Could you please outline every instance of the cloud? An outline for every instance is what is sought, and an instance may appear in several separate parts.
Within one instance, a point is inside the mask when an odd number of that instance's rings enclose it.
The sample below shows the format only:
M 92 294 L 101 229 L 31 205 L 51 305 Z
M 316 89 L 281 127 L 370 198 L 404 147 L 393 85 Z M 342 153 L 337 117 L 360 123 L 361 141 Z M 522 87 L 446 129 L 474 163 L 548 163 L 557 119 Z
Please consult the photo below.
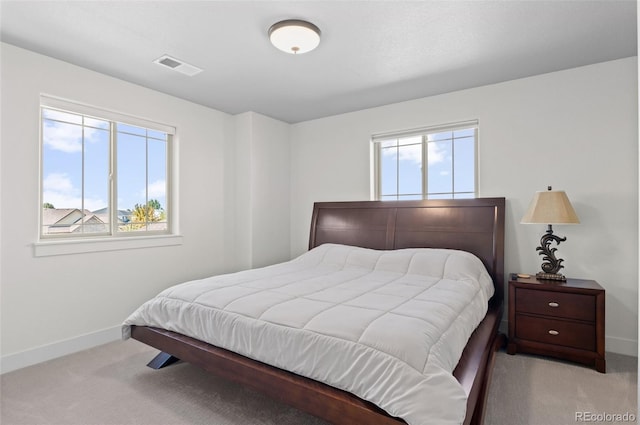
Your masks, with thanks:
M 49 173 L 43 181 L 43 187 L 44 191 L 61 192 L 71 194 L 75 192 L 78 193 L 79 191 L 73 188 L 73 184 L 71 180 L 66 173 Z
M 429 165 L 438 163 L 444 161 L 445 157 L 446 157 L 447 153 L 446 149 L 442 148 L 440 144 L 436 143 L 428 143 L 428 161 Z
M 83 129 L 80 125 L 56 122 L 55 121 L 43 120 L 43 144 L 49 148 L 67 153 L 76 153 L 82 151 Z M 101 131 L 104 135 L 104 130 L 97 130 L 90 127 L 84 127 L 84 140 L 91 143 L 97 141 Z
M 398 149 L 399 157 L 399 161 L 411 161 L 418 164 L 422 164 L 422 149 L 421 145 L 409 145 L 407 146 L 403 146 Z
M 148 185 L 148 195 L 150 199 L 160 198 L 164 198 L 166 195 L 166 182 L 163 178 L 162 180 L 158 180 Z
M 153 182 L 148 185 L 148 199 L 150 200 L 154 199 L 160 201 L 161 203 L 165 202 L 167 194 L 166 180 L 160 179 Z M 143 187 L 141 190 L 137 191 L 137 195 L 138 199 L 144 200 L 147 195 L 147 193 Z M 165 207 L 163 204 L 163 208 Z
M 82 134 L 81 127 L 74 125 L 64 125 L 57 123 L 52 123 L 45 120 L 43 130 L 43 143 L 52 149 L 68 153 L 82 152 Z
M 82 205 L 81 191 L 73 185 L 73 183 L 66 173 L 50 173 L 43 179 L 43 201 L 51 204 L 56 208 L 76 208 L 80 209 Z M 84 198 L 84 208 L 93 211 L 106 207 L 108 202 L 98 198 Z
M 414 145 L 400 146 L 399 149 L 382 149 L 384 156 L 395 155 L 397 151 L 399 155 L 399 161 L 411 161 L 417 164 L 422 164 L 422 149 L 420 144 Z M 431 165 L 444 161 L 447 155 L 447 150 L 437 143 L 427 143 L 428 155 L 428 164 Z

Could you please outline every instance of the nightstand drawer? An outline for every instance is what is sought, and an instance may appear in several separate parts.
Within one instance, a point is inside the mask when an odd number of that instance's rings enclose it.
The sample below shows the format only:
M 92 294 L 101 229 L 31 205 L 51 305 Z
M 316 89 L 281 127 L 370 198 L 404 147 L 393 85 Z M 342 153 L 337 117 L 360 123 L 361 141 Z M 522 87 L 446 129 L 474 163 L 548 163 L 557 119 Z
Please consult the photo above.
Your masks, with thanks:
M 517 313 L 527 313 L 566 318 L 595 322 L 595 315 L 596 313 L 594 296 L 570 293 L 519 288 L 516 288 L 515 300 Z
M 587 324 L 560 320 L 549 319 L 524 315 L 518 315 L 515 333 L 517 338 L 570 347 L 592 351 L 596 349 L 596 335 L 595 326 Z

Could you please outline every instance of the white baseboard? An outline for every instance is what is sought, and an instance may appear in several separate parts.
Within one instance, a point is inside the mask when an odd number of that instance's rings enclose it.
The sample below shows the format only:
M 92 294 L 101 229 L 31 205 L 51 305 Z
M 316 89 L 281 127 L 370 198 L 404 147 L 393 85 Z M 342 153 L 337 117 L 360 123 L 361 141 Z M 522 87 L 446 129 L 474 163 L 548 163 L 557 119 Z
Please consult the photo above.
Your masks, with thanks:
M 2 374 L 67 355 L 121 339 L 121 326 L 117 326 L 88 334 L 53 343 L 16 353 L 3 356 L 0 360 L 0 374 Z
M 631 356 L 638 357 L 638 341 L 624 338 L 606 336 L 605 339 L 605 351 L 610 352 Z

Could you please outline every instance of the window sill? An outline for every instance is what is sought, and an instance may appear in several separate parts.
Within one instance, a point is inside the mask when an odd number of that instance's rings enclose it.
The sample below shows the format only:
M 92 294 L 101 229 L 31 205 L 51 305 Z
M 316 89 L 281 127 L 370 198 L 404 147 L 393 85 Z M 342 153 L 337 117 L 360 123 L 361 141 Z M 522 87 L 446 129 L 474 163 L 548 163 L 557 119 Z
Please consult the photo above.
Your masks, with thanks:
M 109 251 L 169 246 L 182 245 L 184 238 L 180 235 L 161 235 L 157 236 L 151 236 L 115 238 L 76 240 L 71 241 L 67 240 L 41 241 L 34 243 L 34 256 L 37 257 L 74 254 Z

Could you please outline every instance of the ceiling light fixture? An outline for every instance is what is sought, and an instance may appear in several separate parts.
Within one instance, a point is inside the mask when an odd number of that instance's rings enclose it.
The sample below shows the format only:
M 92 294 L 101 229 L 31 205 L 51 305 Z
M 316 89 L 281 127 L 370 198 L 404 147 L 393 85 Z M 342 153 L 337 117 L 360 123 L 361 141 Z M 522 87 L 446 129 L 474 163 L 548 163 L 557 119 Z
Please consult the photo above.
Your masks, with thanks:
M 276 23 L 271 26 L 268 32 L 271 43 L 278 49 L 291 54 L 299 54 L 308 52 L 314 49 L 319 45 L 320 39 L 320 31 L 318 27 L 313 24 L 306 21 L 290 19 L 292 20 L 284 20 Z

